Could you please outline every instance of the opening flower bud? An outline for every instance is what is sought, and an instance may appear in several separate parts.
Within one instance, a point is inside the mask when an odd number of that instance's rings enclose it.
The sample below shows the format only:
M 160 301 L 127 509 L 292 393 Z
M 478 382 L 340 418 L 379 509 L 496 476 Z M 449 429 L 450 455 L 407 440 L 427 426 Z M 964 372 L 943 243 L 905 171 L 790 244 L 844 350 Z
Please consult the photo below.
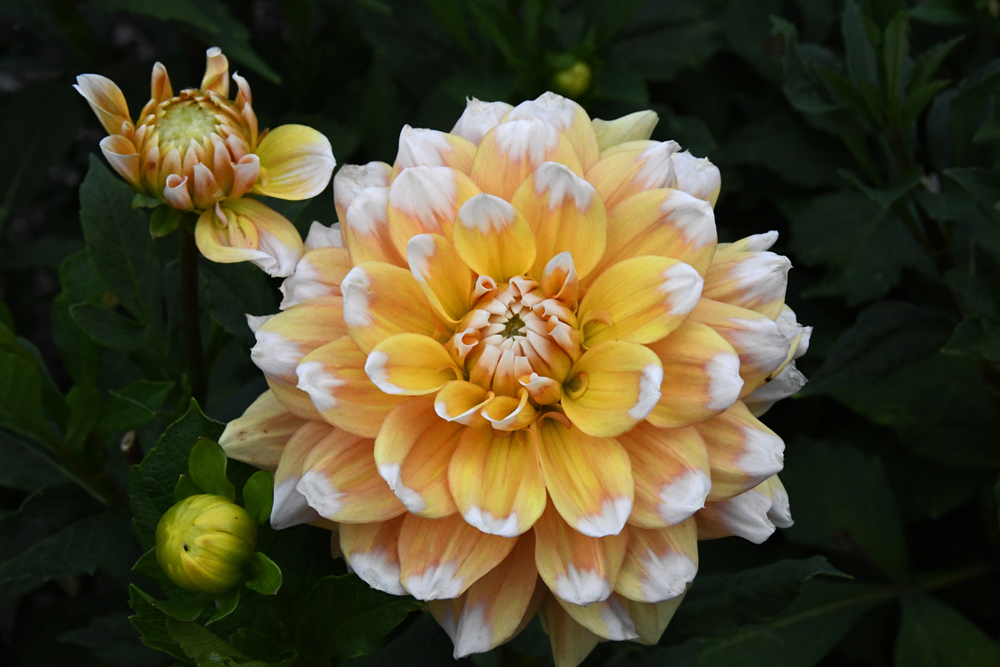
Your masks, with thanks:
M 255 524 L 245 510 L 222 496 L 203 494 L 189 497 L 176 504 L 165 513 L 158 524 L 156 532 L 156 558 L 162 569 L 173 582 L 185 590 L 207 593 L 221 593 L 236 586 L 245 575 L 255 550 L 257 531 Z

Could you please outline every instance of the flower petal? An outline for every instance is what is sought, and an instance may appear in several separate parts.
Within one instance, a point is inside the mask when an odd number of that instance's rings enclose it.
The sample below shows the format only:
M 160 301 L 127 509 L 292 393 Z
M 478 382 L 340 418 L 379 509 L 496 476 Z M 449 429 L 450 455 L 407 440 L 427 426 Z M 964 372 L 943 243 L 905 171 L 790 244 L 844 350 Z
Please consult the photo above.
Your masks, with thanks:
M 496 431 L 488 425 L 466 428 L 448 467 L 448 476 L 451 492 L 459 511 L 469 524 L 486 533 L 510 537 L 519 535 L 530 529 L 545 508 L 546 494 L 534 442 L 529 441 L 526 431 Z
M 331 433 L 315 444 L 304 462 L 302 476 L 295 488 L 320 515 L 332 521 L 351 523 L 366 523 L 388 520 L 405 512 L 405 508 L 377 472 L 373 455 L 374 441 L 357 436 L 335 428 Z
M 255 153 L 259 158 L 260 178 L 254 188 L 255 193 L 287 200 L 302 200 L 317 196 L 327 187 L 336 163 L 329 140 L 319 131 L 303 125 L 284 125 L 273 129 L 262 139 Z
M 84 74 L 77 77 L 77 83 L 73 86 L 87 101 L 89 105 L 109 135 L 118 135 L 122 134 L 123 125 L 132 126 L 126 101 L 124 96 L 116 84 L 104 76 L 93 74 Z
M 133 142 L 119 134 L 114 134 L 101 139 L 100 147 L 105 158 L 118 174 L 134 189 L 140 189 L 140 157 Z
M 570 421 L 583 432 L 598 437 L 614 437 L 629 430 L 648 416 L 660 399 L 663 376 L 662 364 L 654 352 L 642 345 L 620 341 L 609 341 L 595 346 L 585 352 L 572 368 L 563 387 L 562 407 Z
M 733 347 L 709 326 L 687 321 L 666 337 L 647 346 L 659 357 L 663 367 L 664 382 L 661 386 L 661 398 L 647 418 L 654 425 L 663 428 L 676 428 L 703 421 L 729 408 L 739 399 L 744 384 L 740 374 L 740 359 Z
M 350 337 L 345 335 L 312 351 L 302 358 L 296 369 L 298 380 L 297 387 L 307 393 L 318 411 L 327 422 L 358 436 L 375 438 L 387 414 L 404 399 L 386 394 L 371 382 L 365 371 L 366 355 L 361 351 Z
M 344 248 L 327 246 L 308 250 L 298 262 L 292 275 L 285 279 L 280 287 L 282 295 L 281 309 L 286 309 L 297 304 L 314 298 L 326 296 L 341 296 L 340 284 L 353 266 L 348 253 Z
M 320 515 L 309 505 L 305 497 L 296 489 L 301 478 L 305 461 L 316 444 L 332 432 L 334 428 L 323 422 L 307 421 L 289 439 L 282 452 L 274 477 L 273 501 L 270 522 L 272 528 L 279 530 L 304 523 L 310 523 L 320 519 Z
M 657 113 L 648 109 L 629 114 L 611 121 L 607 121 L 600 119 L 593 119 L 592 123 L 598 139 L 599 149 L 603 151 L 609 148 L 626 142 L 648 140 L 651 136 L 659 120 Z
M 574 620 L 602 638 L 614 641 L 634 640 L 638 638 L 634 623 L 629 615 L 628 606 L 628 600 L 616 594 L 612 594 L 608 599 L 583 606 L 571 604 L 560 599 L 561 606 Z
M 754 416 L 759 417 L 764 414 L 777 402 L 795 394 L 807 384 L 808 380 L 796 367 L 795 363 L 791 362 L 769 381 L 759 387 L 743 399 L 749 410 Z
M 448 167 L 413 167 L 405 170 L 393 182 L 390 188 L 387 213 L 392 241 L 401 256 L 406 256 L 409 239 L 422 233 L 435 233 L 451 239 L 453 225 L 457 212 L 466 201 L 481 191 L 464 173 Z
M 339 222 L 328 226 L 323 225 L 318 221 L 314 220 L 311 224 L 304 243 L 305 250 L 308 252 L 321 248 L 332 247 L 340 249 L 344 249 L 344 245 Z
M 469 199 L 458 211 L 453 240 L 458 254 L 471 269 L 480 275 L 489 276 L 499 283 L 528 272 L 536 257 L 535 240 L 530 226 L 521 214 L 507 202 L 490 194 L 479 194 Z
M 495 398 L 494 394 L 477 384 L 461 380 L 455 380 L 445 384 L 438 392 L 435 399 L 434 408 L 437 415 L 442 419 L 464 425 L 481 424 L 485 421 L 481 413 L 482 409 Z
M 677 259 L 694 267 L 702 277 L 706 274 L 715 251 L 717 237 L 714 213 L 708 204 L 678 190 L 668 189 L 654 189 L 635 194 L 622 201 L 609 217 L 608 226 L 616 231 L 608 237 L 607 250 L 591 277 L 599 275 L 609 267 L 623 260 L 644 255 L 652 255 Z
M 449 167 L 465 174 L 469 174 L 476 151 L 476 145 L 463 137 L 430 129 L 416 128 L 405 125 L 400 134 L 398 151 L 393 170 L 394 177 L 400 175 L 406 169 L 420 166 L 431 167 Z
M 430 303 L 441 317 L 450 323 L 456 323 L 464 317 L 469 310 L 474 283 L 474 276 L 464 263 L 451 242 L 441 234 L 419 234 L 409 239 L 406 250 L 406 254 L 412 274 Z
M 374 161 L 363 165 L 344 164 L 334 177 L 334 202 L 339 221 L 343 224 L 346 219 L 346 212 L 357 195 L 362 191 L 370 187 L 387 188 L 391 182 L 391 166 L 382 162 Z
M 517 538 L 510 539 L 484 533 L 467 524 L 458 514 L 443 519 L 426 519 L 409 514 L 405 517 L 399 540 L 401 579 L 407 591 L 419 600 L 431 600 L 455 598 L 504 560 L 515 546 Z
M 656 603 L 682 595 L 694 579 L 698 569 L 697 529 L 696 520 L 692 517 L 672 527 L 653 529 L 630 528 L 628 549 L 616 583 L 615 591 L 626 598 L 641 602 Z
M 721 171 L 706 158 L 695 158 L 688 150 L 672 155 L 677 182 L 677 189 L 709 203 L 714 208 L 721 189 Z
M 643 256 L 622 261 L 612 266 L 595 280 L 579 305 L 578 315 L 586 346 L 591 347 L 601 342 L 616 340 L 638 343 L 650 343 L 663 338 L 680 325 L 697 304 L 702 293 L 703 279 L 691 265 L 667 257 Z
M 243 462 L 258 468 L 272 471 L 276 470 L 283 450 L 288 440 L 303 424 L 303 420 L 292 413 L 269 390 L 260 395 L 244 412 L 240 417 L 229 422 L 219 439 L 219 443 L 228 458 Z
M 393 410 L 385 420 L 376 438 L 374 456 L 380 474 L 410 513 L 429 518 L 441 518 L 455 513 L 457 509 L 448 486 L 447 472 L 449 463 L 464 430 L 464 426 L 442 420 L 434 413 L 434 399 L 428 396 L 408 399 Z
M 704 441 L 695 428 L 661 429 L 645 422 L 616 438 L 629 454 L 635 486 L 635 496 L 633 510 L 629 518 L 629 524 L 645 528 L 660 528 L 680 523 L 703 507 L 712 486 L 707 449 Z
M 225 200 L 213 210 L 209 209 L 199 217 L 195 232 L 196 242 L 201 253 L 210 260 L 221 263 L 250 261 L 272 276 L 285 277 L 292 274 L 303 252 L 303 242 L 294 225 L 284 217 L 261 202 L 246 198 Z M 237 247 L 232 244 L 230 228 L 236 225 L 241 229 L 252 227 L 258 239 L 249 247 Z M 225 214 L 227 227 L 220 227 L 220 212 Z
M 574 148 L 567 137 L 552 126 L 536 118 L 517 120 L 502 123 L 487 133 L 481 141 L 473 163 L 470 175 L 473 181 L 484 192 L 509 200 L 520 185 L 538 166 L 547 161 L 557 162 L 565 165 L 581 177 L 584 173 Z
M 354 197 L 350 206 L 346 211 L 342 228 L 344 243 L 355 265 L 370 261 L 382 262 L 402 267 L 407 265 L 405 260 L 392 241 L 387 212 L 389 188 L 371 187 L 363 190 Z
M 415 396 L 433 393 L 449 382 L 462 377 L 462 372 L 454 363 L 450 355 L 443 345 L 431 338 L 420 334 L 402 333 L 387 338 L 378 344 L 368 355 L 364 369 L 370 379 L 381 391 L 392 395 Z
M 463 137 L 478 146 L 485 134 L 498 125 L 505 116 L 514 108 L 505 102 L 484 102 L 474 98 L 467 98 L 467 106 L 451 131 L 451 134 Z
M 222 98 L 227 98 L 229 93 L 229 71 L 228 60 L 219 47 L 210 47 L 206 52 L 206 68 L 200 88 L 203 91 L 212 91 L 219 94 Z
M 635 641 L 647 645 L 656 645 L 662 636 L 687 593 L 685 592 L 678 596 L 658 603 L 646 603 L 627 600 L 626 605 L 629 615 L 633 622 L 638 637 Z
M 564 609 L 554 596 L 550 596 L 542 604 L 540 613 L 550 640 L 555 667 L 578 667 L 600 642 L 601 638 L 574 620 Z
M 518 188 L 511 202 L 514 208 L 524 216 L 534 234 L 537 252 L 534 264 L 528 274 L 536 280 L 540 278 L 547 263 L 561 252 L 570 252 L 579 278 L 585 277 L 598 263 L 605 250 L 607 219 L 603 204 L 595 195 L 595 188 L 564 165 L 553 162 L 546 162 L 539 166 Z
M 280 402 L 294 415 L 302 419 L 326 423 L 316 409 L 308 395 L 291 383 L 265 375 L 265 379 L 269 388 L 276 398 Z
M 441 334 L 440 327 L 419 285 L 409 270 L 379 262 L 364 262 L 355 266 L 342 281 L 341 290 L 344 295 L 344 320 L 351 336 L 363 351 L 370 352 L 377 344 L 391 336 L 401 333 L 418 333 L 433 337 Z
M 631 466 L 627 451 L 614 439 L 590 437 L 576 427 L 567 427 L 558 418 L 546 418 L 538 421 L 536 440 L 539 460 L 545 485 L 552 500 L 552 506 L 567 524 L 583 535 L 597 538 L 608 535 L 617 535 L 622 531 L 632 509 L 634 492 Z
M 347 333 L 343 320 L 343 300 L 338 297 L 321 297 L 294 306 L 268 319 L 255 331 L 256 343 L 251 352 L 251 359 L 267 376 L 279 379 L 294 386 L 299 381 L 295 369 L 305 355 L 328 342 L 339 338 Z
M 374 589 L 394 595 L 407 595 L 400 581 L 400 568 L 398 542 L 405 515 L 384 522 L 353 524 L 341 524 L 339 531 L 340 547 L 346 562 L 357 575 Z
M 787 275 L 792 265 L 788 258 L 771 252 L 745 252 L 721 251 L 716 254 L 705 278 L 704 297 L 756 311 L 775 321 L 782 312 L 787 284 Z
M 613 154 L 604 157 L 586 172 L 586 178 L 596 189 L 601 196 L 609 215 L 620 201 L 638 192 L 660 188 L 672 188 L 676 186 L 676 180 L 673 163 L 671 156 L 679 149 L 679 145 L 673 141 L 665 142 L 635 142 L 635 147 L 625 144 L 618 147 Z
M 777 524 L 787 528 L 792 525 L 791 516 L 788 510 L 788 499 L 783 487 L 776 476 L 763 482 L 754 488 L 731 498 L 717 502 L 710 502 L 696 516 L 698 527 L 699 539 L 711 539 L 733 535 L 737 535 L 756 544 L 762 544 L 775 530 Z
M 781 438 L 754 417 L 742 402 L 737 402 L 733 407 L 717 416 L 694 426 L 707 444 L 713 486 L 708 501 L 716 501 L 731 498 L 753 488 L 782 469 L 784 444 Z
M 588 115 L 582 106 L 572 100 L 551 92 L 546 92 L 534 100 L 523 102 L 514 108 L 506 118 L 506 122 L 536 118 L 554 127 L 566 136 L 575 150 L 583 169 L 587 170 L 600 159 L 600 149 L 596 132 Z
M 536 564 L 540 575 L 548 587 L 560 600 L 574 604 L 585 605 L 606 600 L 611 594 L 625 555 L 628 541 L 628 531 L 599 538 L 587 536 L 579 532 L 566 523 L 551 503 L 535 525 L 536 548 L 535 553 Z

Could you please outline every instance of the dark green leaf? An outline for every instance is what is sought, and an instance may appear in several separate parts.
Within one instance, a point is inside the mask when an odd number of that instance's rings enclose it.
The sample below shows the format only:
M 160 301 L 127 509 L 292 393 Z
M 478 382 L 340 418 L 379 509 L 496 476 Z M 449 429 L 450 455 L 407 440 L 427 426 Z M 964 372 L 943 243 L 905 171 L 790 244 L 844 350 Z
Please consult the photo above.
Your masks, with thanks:
M 273 501 L 273 490 L 274 480 L 272 472 L 262 470 L 253 474 L 244 486 L 242 491 L 244 506 L 251 518 L 259 524 L 264 524 L 270 519 Z
M 163 571 L 158 562 L 155 548 L 151 548 L 142 555 L 132 567 L 132 571 L 147 577 L 159 583 L 171 584 L 170 580 Z
M 962 356 L 973 360 L 982 359 L 995 362 L 1000 361 L 1000 326 L 988 322 L 978 316 L 973 316 L 958 324 L 952 336 L 942 350 L 944 353 Z
M 912 593 L 902 599 L 902 618 L 896 645 L 895 660 L 896 667 L 1000 667 L 1000 646 L 971 622 L 952 608 L 923 593 Z
M 183 622 L 190 622 L 196 620 L 200 615 L 210 600 L 208 596 L 197 594 L 187 594 L 173 599 L 161 600 L 154 600 L 153 605 L 158 609 L 171 618 Z
M 100 394 L 96 387 L 90 386 L 76 386 L 71 389 L 67 395 L 66 399 L 71 411 L 65 437 L 65 444 L 70 451 L 80 453 L 84 451 L 87 439 L 97 422 L 100 412 Z
M 104 433 L 116 433 L 137 428 L 153 420 L 162 409 L 175 383 L 170 381 L 137 380 L 123 389 L 110 391 L 110 397 L 102 409 L 98 429 Z
M 240 593 L 241 589 L 237 586 L 231 590 L 218 596 L 215 601 L 215 605 L 217 610 L 206 622 L 207 625 L 222 619 L 231 614 L 237 608 L 240 598 Z
M 167 628 L 168 616 L 154 606 L 155 599 L 133 585 L 129 585 L 130 606 L 136 614 L 130 617 L 131 624 L 140 632 L 142 643 L 154 649 L 165 652 L 186 664 L 194 664 L 187 656 L 180 646 L 171 636 Z
M 150 217 L 150 235 L 154 238 L 160 238 L 166 236 L 176 230 L 186 213 L 168 205 L 164 205 L 155 209 Z
M 846 65 L 851 81 L 857 84 L 866 84 L 876 87 L 879 83 L 876 54 L 866 29 L 857 5 L 853 0 L 846 0 L 844 7 L 841 26 L 846 52 Z
M 258 316 L 273 314 L 277 308 L 272 289 L 268 282 L 266 274 L 248 263 L 238 264 L 218 264 L 202 267 L 206 285 L 206 292 L 210 306 L 211 317 L 224 329 L 251 348 L 255 343 L 255 338 L 247 323 L 246 314 Z
M 138 193 L 133 196 L 132 204 L 132 208 L 157 208 L 164 204 L 164 202 L 157 198 L 148 196 Z
M 148 344 L 148 328 L 140 323 L 122 316 L 109 309 L 90 304 L 82 303 L 70 307 L 70 314 L 79 327 L 96 342 L 108 348 L 127 353 L 140 349 Z
M 121 667 L 156 667 L 163 664 L 162 657 L 142 645 L 138 632 L 130 623 L 126 613 L 116 613 L 111 615 L 95 617 L 86 628 L 80 628 L 65 633 L 58 637 L 60 641 L 85 647 L 91 649 L 97 657 L 109 664 Z
M 201 438 L 196 442 L 189 455 L 188 466 L 188 474 L 192 483 L 203 492 L 227 497 L 231 501 L 235 499 L 235 488 L 226 475 L 226 467 L 227 459 L 223 450 L 217 443 L 209 439 Z
M 0 486 L 28 491 L 33 491 L 41 487 L 69 481 L 67 473 L 60 462 L 40 449 L 33 447 L 13 436 L 0 431 Z
M 885 72 L 885 87 L 887 100 L 895 107 L 898 105 L 909 82 L 909 77 L 912 72 L 912 62 L 909 58 L 909 41 L 908 37 L 909 25 L 906 12 L 900 11 L 893 18 L 885 30 L 883 46 L 883 60 Z
M 252 564 L 252 574 L 245 582 L 246 587 L 264 595 L 275 595 L 282 585 L 282 571 L 272 560 L 262 553 L 258 552 L 254 556 L 254 560 Z
M 107 290 L 87 252 L 82 251 L 65 259 L 59 271 L 62 292 L 53 300 L 51 310 L 55 343 L 60 355 L 70 375 L 77 384 L 97 384 L 97 369 L 101 353 L 101 346 L 81 330 L 70 314 L 70 307 L 80 302 L 100 305 Z
M 188 497 L 205 493 L 205 491 L 196 485 L 187 474 L 182 474 L 179 478 L 173 490 L 173 497 L 175 504 Z
M 41 396 L 42 378 L 35 365 L 20 356 L 0 352 L 0 424 L 52 446 L 58 445 L 58 439 L 48 425 L 43 412 Z

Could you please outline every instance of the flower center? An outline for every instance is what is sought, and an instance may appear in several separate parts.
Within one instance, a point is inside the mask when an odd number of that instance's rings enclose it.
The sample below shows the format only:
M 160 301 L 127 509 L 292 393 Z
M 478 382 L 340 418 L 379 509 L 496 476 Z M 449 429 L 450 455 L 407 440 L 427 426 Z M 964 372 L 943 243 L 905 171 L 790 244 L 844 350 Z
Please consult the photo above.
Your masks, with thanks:
M 525 325 L 520 316 L 515 314 L 507 322 L 504 329 L 500 335 L 507 339 L 525 335 Z
M 183 152 L 189 145 L 192 139 L 199 144 L 204 144 L 211 134 L 216 131 L 217 125 L 214 111 L 202 104 L 198 100 L 176 98 L 163 109 L 163 115 L 155 122 L 162 152 L 175 147 Z

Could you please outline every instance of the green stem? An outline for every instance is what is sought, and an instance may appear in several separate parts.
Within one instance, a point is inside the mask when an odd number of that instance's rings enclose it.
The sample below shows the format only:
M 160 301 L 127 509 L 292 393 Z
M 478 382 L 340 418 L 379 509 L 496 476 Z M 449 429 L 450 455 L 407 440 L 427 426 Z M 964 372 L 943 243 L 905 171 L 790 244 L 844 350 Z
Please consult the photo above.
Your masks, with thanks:
M 199 255 L 193 234 L 183 222 L 179 227 L 180 242 L 179 261 L 179 302 L 182 348 L 188 380 L 191 386 L 192 396 L 200 405 L 205 406 L 208 378 L 201 338 L 200 321 L 198 264 Z

